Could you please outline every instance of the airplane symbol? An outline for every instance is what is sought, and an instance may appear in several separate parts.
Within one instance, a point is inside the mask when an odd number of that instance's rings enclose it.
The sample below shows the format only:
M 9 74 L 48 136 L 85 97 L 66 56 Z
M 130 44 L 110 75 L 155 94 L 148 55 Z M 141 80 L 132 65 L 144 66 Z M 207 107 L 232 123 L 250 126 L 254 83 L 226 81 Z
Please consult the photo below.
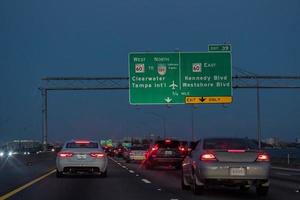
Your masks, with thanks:
M 178 87 L 178 85 L 176 85 L 174 81 L 173 81 L 171 85 L 168 86 L 173 88 L 171 89 L 174 90 L 175 90 L 176 87 Z

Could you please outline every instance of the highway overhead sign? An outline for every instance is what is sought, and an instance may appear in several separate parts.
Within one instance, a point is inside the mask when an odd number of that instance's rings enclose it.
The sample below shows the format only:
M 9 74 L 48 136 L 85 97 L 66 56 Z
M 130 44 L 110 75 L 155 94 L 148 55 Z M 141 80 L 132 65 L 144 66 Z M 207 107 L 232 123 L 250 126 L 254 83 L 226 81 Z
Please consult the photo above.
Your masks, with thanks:
M 211 52 L 230 52 L 231 50 L 231 45 L 229 44 L 212 44 L 208 45 L 208 51 Z
M 206 52 L 200 53 L 196 52 L 190 53 L 172 52 L 170 53 L 129 53 L 129 100 L 130 104 L 162 104 L 207 103 L 232 103 L 232 86 L 231 63 L 231 52 Z

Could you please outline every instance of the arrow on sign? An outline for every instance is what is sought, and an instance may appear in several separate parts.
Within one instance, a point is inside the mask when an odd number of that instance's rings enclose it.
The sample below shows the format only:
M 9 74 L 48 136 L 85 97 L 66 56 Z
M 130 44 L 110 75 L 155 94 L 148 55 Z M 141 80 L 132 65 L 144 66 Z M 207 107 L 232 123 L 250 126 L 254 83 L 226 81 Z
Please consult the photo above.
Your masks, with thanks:
M 202 97 L 201 97 L 200 100 L 202 102 L 203 102 L 207 99 Z
M 169 103 L 173 100 L 172 99 L 168 97 L 164 100 L 168 103 Z

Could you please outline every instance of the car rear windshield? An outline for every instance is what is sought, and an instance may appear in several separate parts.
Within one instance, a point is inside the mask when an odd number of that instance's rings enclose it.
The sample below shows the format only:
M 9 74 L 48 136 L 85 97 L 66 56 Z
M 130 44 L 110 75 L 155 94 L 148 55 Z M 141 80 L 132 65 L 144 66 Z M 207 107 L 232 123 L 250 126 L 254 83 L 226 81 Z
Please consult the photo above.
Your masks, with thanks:
M 255 143 L 248 139 L 206 139 L 204 142 L 204 149 L 221 150 L 237 149 L 238 150 L 250 150 L 257 149 L 257 145 Z
M 178 148 L 180 146 L 180 142 L 175 140 L 167 141 L 169 142 L 162 140 L 164 141 L 158 141 L 155 143 L 159 145 L 157 146 L 160 148 Z
M 67 143 L 66 148 L 98 148 L 98 144 L 94 142 L 84 143 L 80 143 L 70 142 L 72 143 Z

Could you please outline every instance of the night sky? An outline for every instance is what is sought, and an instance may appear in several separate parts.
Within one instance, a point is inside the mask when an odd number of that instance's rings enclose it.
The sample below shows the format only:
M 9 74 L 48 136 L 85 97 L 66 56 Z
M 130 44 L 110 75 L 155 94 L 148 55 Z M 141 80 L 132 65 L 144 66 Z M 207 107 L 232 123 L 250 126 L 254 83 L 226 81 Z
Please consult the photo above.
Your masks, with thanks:
M 18 1 L 14 0 L 0 0 L 0 144 L 15 139 L 41 139 L 42 133 L 41 95 L 38 89 L 42 84 L 41 78 L 52 76 L 73 76 L 124 77 L 128 76 L 128 53 L 140 51 L 162 52 L 167 51 L 207 51 L 208 44 L 222 43 L 227 42 L 232 44 L 232 53 L 233 73 L 237 67 L 260 75 L 300 75 L 300 0 L 251 0 L 247 1 L 233 0 L 195 0 L 191 1 L 173 0 L 109 0 L 105 1 L 99 0 L 80 1 L 76 0 L 53 0 L 49 1 L 35 0 Z M 167 135 L 184 139 L 191 139 L 191 106 L 177 105 L 169 107 L 163 106 L 131 106 L 128 102 L 128 90 L 122 91 L 49 91 L 49 141 L 62 141 L 73 138 L 90 138 L 97 139 L 108 138 L 117 139 L 126 136 L 136 136 L 143 137 L 150 134 L 163 135 L 162 120 L 157 115 L 166 117 Z M 234 90 L 234 102 L 229 106 L 215 105 L 199 105 L 194 111 L 194 127 L 196 138 L 203 136 L 223 136 L 256 137 L 256 90 Z M 300 90 L 261 90 L 261 118 L 263 138 L 270 137 L 278 137 L 284 140 L 291 141 L 300 136 Z

